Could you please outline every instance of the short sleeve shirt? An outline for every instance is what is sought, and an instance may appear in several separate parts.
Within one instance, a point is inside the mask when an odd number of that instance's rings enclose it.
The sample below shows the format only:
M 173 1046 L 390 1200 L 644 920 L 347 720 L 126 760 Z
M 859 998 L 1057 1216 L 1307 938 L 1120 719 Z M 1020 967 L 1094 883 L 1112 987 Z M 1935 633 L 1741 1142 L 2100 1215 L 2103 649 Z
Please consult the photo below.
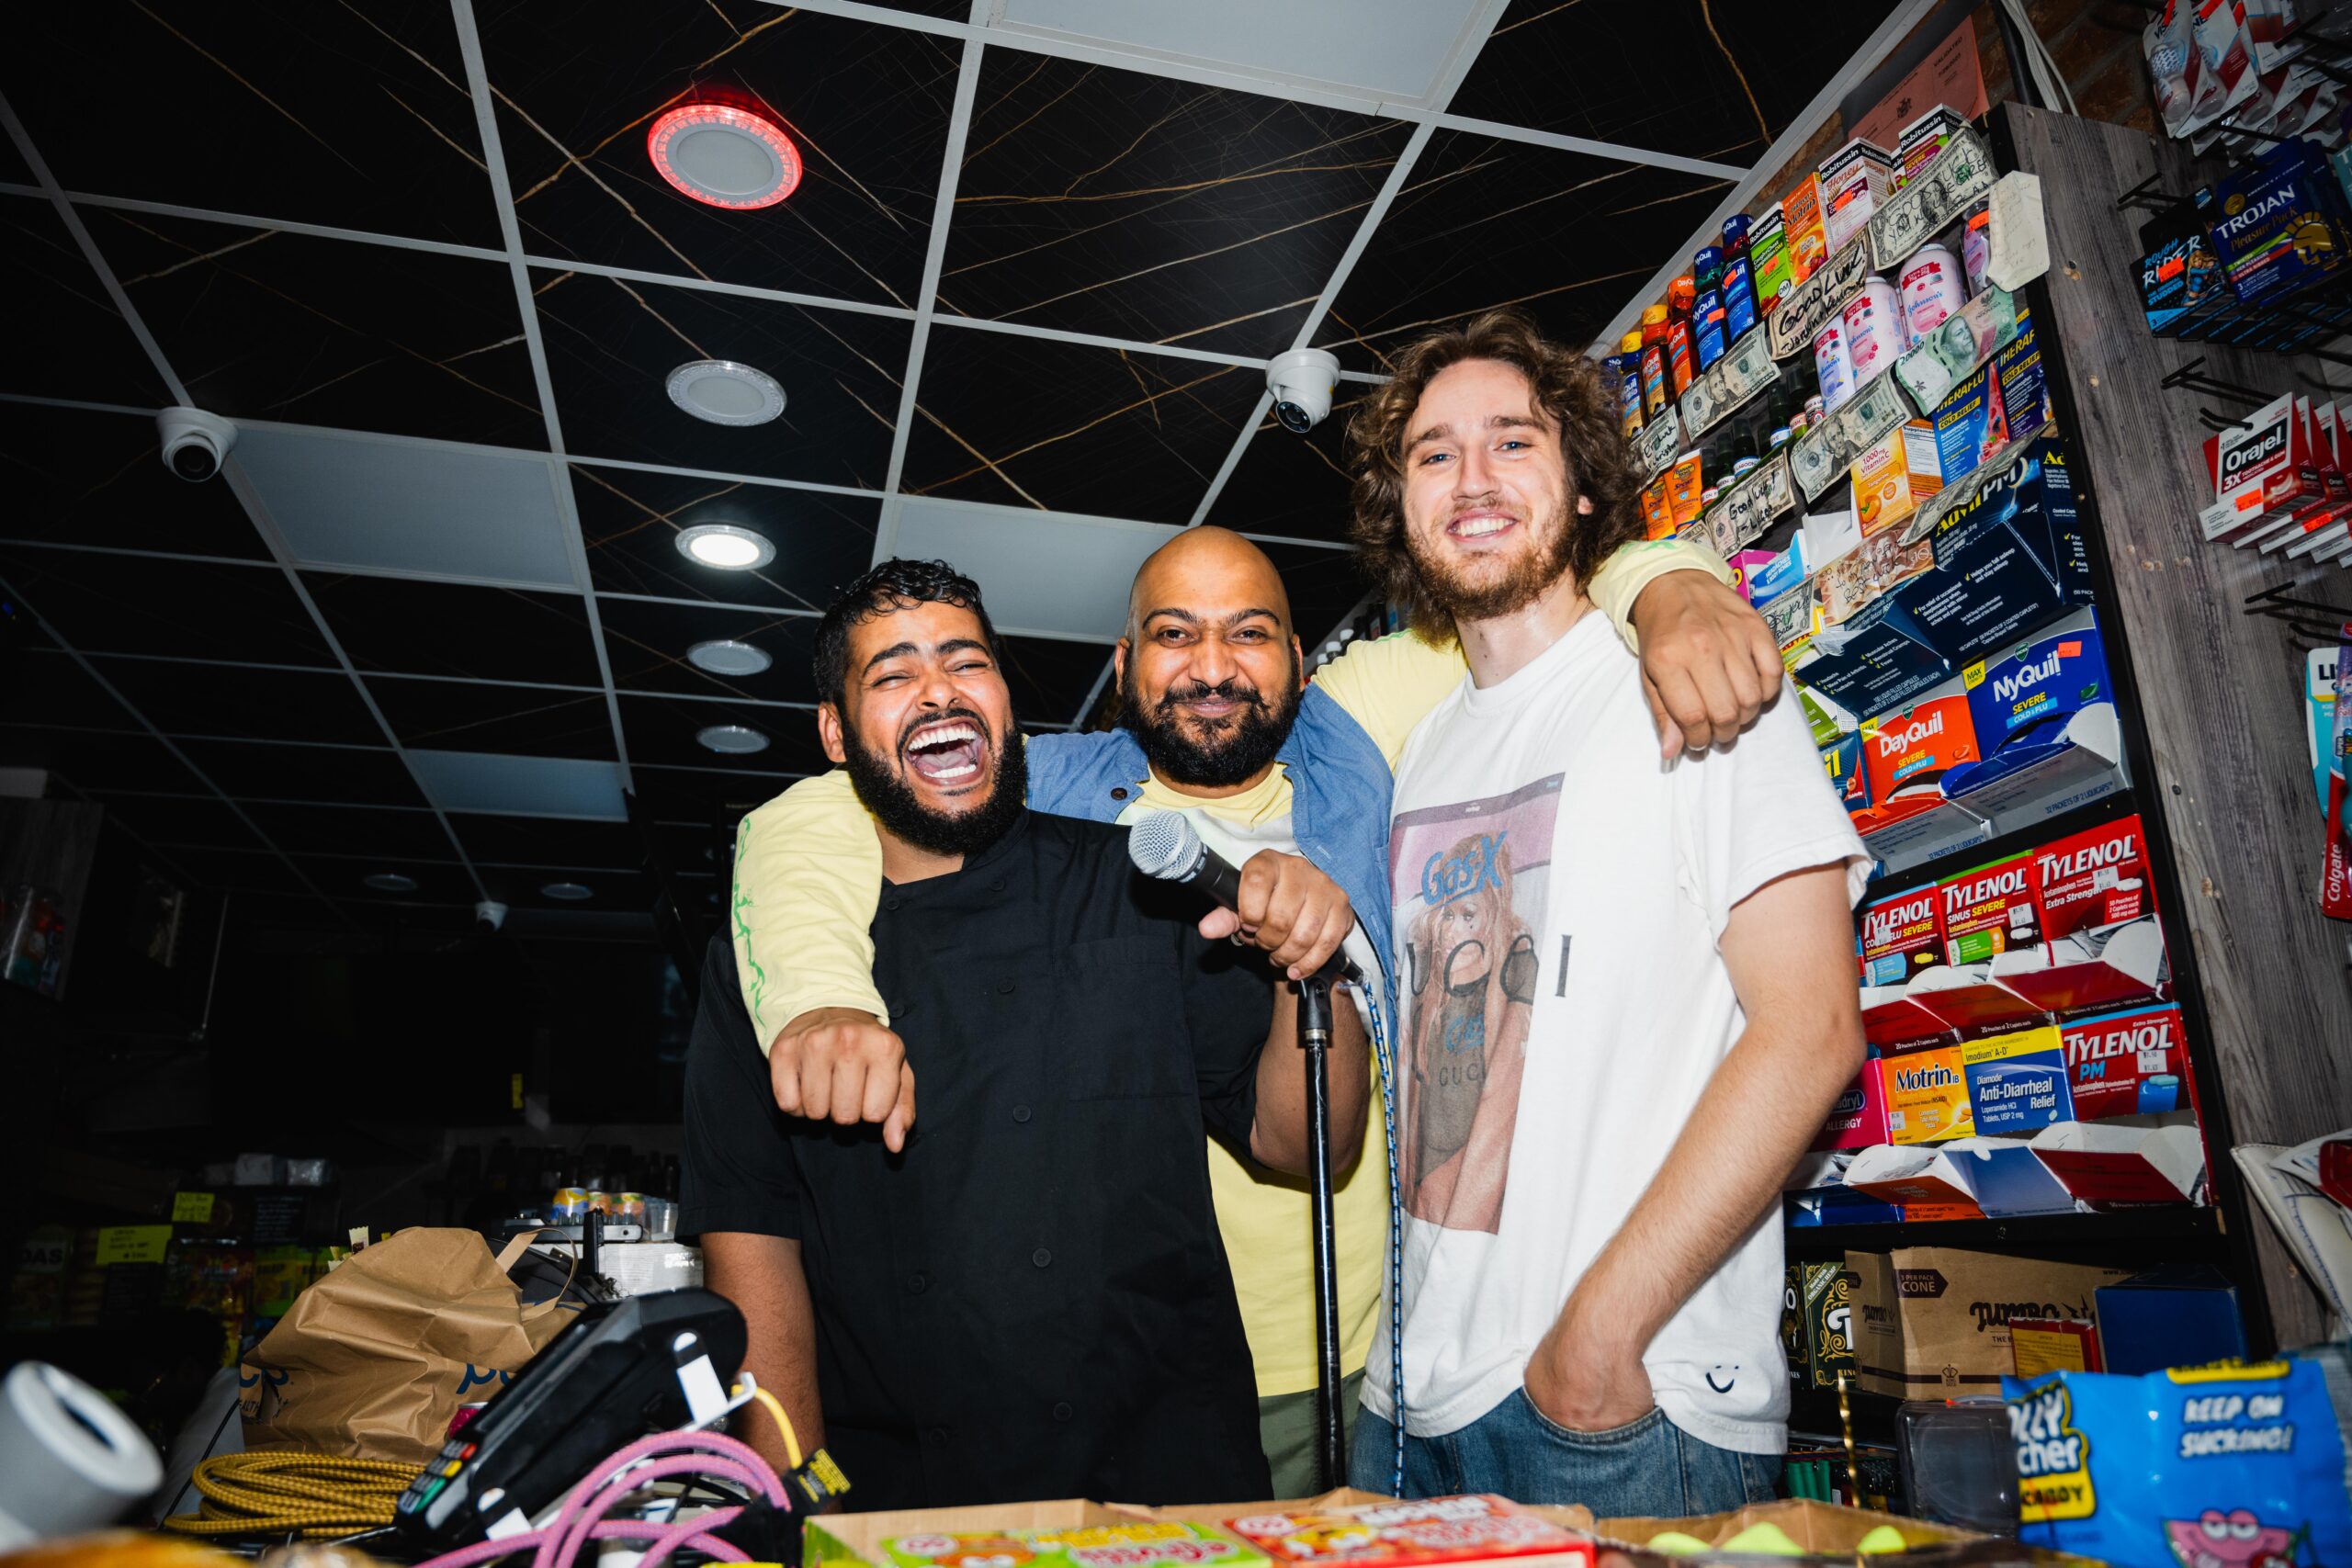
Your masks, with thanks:
M 884 888 L 875 924 L 876 976 L 916 1077 L 917 1121 L 904 1154 L 888 1154 L 875 1127 L 812 1122 L 777 1111 L 724 940 L 712 942 L 687 1066 L 683 1218 L 692 1233 L 744 1232 L 797 1237 L 814 1306 L 827 1445 L 852 1479 L 851 1506 L 869 1509 L 1068 1496 L 1177 1502 L 1264 1495 L 1251 1364 L 1209 1196 L 1204 1133 L 1248 1140 L 1257 1056 L 1272 1017 L 1272 973 L 1261 961 L 1197 936 L 1197 899 L 1133 872 L 1123 829 L 1027 814 L 1003 838 L 949 875 Z

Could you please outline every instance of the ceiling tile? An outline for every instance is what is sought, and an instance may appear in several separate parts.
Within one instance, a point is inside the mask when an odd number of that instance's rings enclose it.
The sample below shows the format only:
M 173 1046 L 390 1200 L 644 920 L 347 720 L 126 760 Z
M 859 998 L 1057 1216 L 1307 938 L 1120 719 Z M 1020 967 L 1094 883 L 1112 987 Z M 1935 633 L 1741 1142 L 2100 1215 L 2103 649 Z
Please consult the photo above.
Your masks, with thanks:
M 357 806 L 262 804 L 244 807 L 266 838 L 287 854 L 375 857 L 392 859 L 447 860 L 452 856 L 449 839 L 433 812 L 419 810 L 398 810 Z
M 492 897 L 515 908 L 536 909 L 642 913 L 651 909 L 657 896 L 652 879 L 639 873 L 606 870 L 573 875 L 561 872 L 504 868 L 477 868 Z M 587 898 L 553 897 L 543 891 L 548 885 L 569 881 L 590 890 Z
M 539 0 L 497 6 L 482 15 L 484 50 L 525 246 L 532 254 L 911 308 L 918 295 L 960 51 L 956 39 L 739 0 L 713 0 L 693 6 L 620 7 L 582 27 L 576 8 Z M 797 143 L 804 169 L 799 186 L 782 203 L 751 211 L 713 209 L 675 191 L 650 164 L 647 136 L 659 111 L 692 100 L 734 101 L 781 124 Z
M 309 572 L 303 580 L 343 649 L 360 670 L 585 685 L 602 684 L 582 600 L 572 595 L 378 577 Z
M 905 321 L 851 312 L 816 310 L 733 295 L 535 269 L 532 274 L 554 392 L 568 451 L 588 456 L 878 490 L 885 475 L 911 328 Z M 786 397 L 784 412 L 769 423 L 745 427 L 710 423 L 684 412 L 667 396 L 666 378 L 682 364 L 707 359 L 741 362 L 775 378 Z
M 545 432 L 509 271 L 500 263 L 148 214 L 91 209 L 85 219 L 131 301 L 198 406 L 232 418 L 318 424 L 543 450 Z
M 754 701 L 813 703 L 818 700 L 811 668 L 816 619 L 806 615 L 783 615 L 602 598 L 599 608 L 616 686 L 628 690 L 743 698 Z M 767 671 L 745 676 L 719 676 L 689 663 L 687 650 L 699 642 L 722 639 L 747 643 L 773 660 Z M 793 721 L 778 715 L 770 723 Z
M 1240 532 L 1331 541 L 1347 540 L 1351 512 L 1351 481 L 1346 466 L 1346 423 L 1366 391 L 1362 383 L 1341 383 L 1331 414 L 1303 436 L 1292 434 L 1270 415 L 1260 423 L 1209 513 L 1206 522 Z
M 1407 123 L 1005 49 L 986 56 L 938 296 L 943 311 L 1263 356 L 1288 349 L 1410 135 Z
M 405 756 L 435 803 L 449 813 L 539 813 L 610 820 L 626 820 L 617 764 L 595 761 L 492 754 L 440 750 L 406 751 Z
M 0 297 L 9 300 L 10 341 L 7 354 L 0 356 L 0 389 L 22 394 L 159 406 L 172 401 L 157 373 L 54 209 L 45 198 L 0 196 Z M 7 54 L 21 59 L 26 51 L 17 44 Z
M 1294 626 L 1303 644 L 1311 649 L 1328 637 L 1371 589 L 1355 552 L 1308 546 L 1270 544 L 1262 546 L 1282 575 L 1291 600 Z
M 1176 536 L 1175 527 L 1087 519 L 1006 507 L 984 507 L 915 500 L 904 503 L 895 543 L 900 557 L 946 559 L 979 585 L 992 620 L 999 627 L 1085 637 L 1107 643 L 1121 635 L 1132 577 L 1146 557 Z M 1051 572 L 1038 571 L 1039 562 L 1053 562 Z
M 101 797 L 111 818 L 151 845 L 164 846 L 187 845 L 242 850 L 261 849 L 261 842 L 234 809 L 217 796 L 133 794 L 110 794 Z
M 1274 91 L 1300 83 L 1318 83 L 1389 100 L 1423 103 L 1436 87 L 1460 32 L 1479 8 L 1475 0 L 1291 0 L 1273 7 L 1254 0 L 1193 0 L 1173 6 L 1161 0 L 1006 0 L 999 8 L 1003 25 L 1206 62 L 1260 77 Z
M 1016 716 L 1025 722 L 1064 724 L 1073 716 L 1107 664 L 1112 649 L 1099 644 L 1010 636 L 1003 637 L 1005 670 Z
M 322 885 L 310 884 L 278 854 L 266 850 L 243 851 L 178 847 L 169 852 L 205 886 L 217 891 L 288 899 L 288 912 L 300 911 L 306 916 L 316 916 L 319 896 L 333 897 L 335 891 Z M 253 910 L 241 904 L 236 912 L 243 919 L 251 919 Z
M 310 746 L 222 740 L 186 740 L 175 743 L 216 786 L 240 801 L 252 799 L 339 802 L 356 805 L 421 806 L 425 803 L 397 753 L 390 750 L 332 746 Z
M 17 14 L 0 83 L 63 187 L 327 225 L 496 246 L 499 233 L 450 11 L 434 0 L 374 0 L 363 6 L 276 4 L 192 7 L 50 6 Z
M 467 814 L 451 818 L 469 858 L 479 866 L 570 867 L 636 870 L 645 860 L 643 841 L 630 824 L 536 818 Z
M 1721 201 L 1728 184 L 1701 176 L 1439 130 L 1380 225 L 1317 338 L 1352 368 L 1385 372 L 1387 355 L 1429 328 L 1499 305 L 1517 305 L 1532 313 L 1549 337 L 1575 344 L 1588 344 L 1634 289 L 1681 247 Z M 1563 246 L 1562 235 L 1602 236 L 1594 243 Z
M 657 818 L 673 823 L 724 823 L 731 838 L 732 827 L 745 813 L 781 793 L 788 782 L 762 777 L 684 770 L 632 762 L 632 775 L 636 793 L 645 808 Z
M 68 642 L 84 652 L 119 652 L 330 667 L 334 661 L 300 602 L 275 566 L 253 566 L 51 549 L 0 548 L 0 577 Z
M 871 564 L 881 499 L 834 495 L 797 489 L 574 464 L 570 473 L 593 579 L 599 591 L 820 610 Z M 676 548 L 679 532 L 699 524 L 726 524 L 761 534 L 776 548 L 771 564 L 755 571 L 722 570 L 693 561 Z
M 146 728 L 71 656 L 55 649 L 27 649 L 11 660 L 0 655 L 0 689 L 7 692 L 6 716 L 11 724 L 47 725 L 144 733 Z
M 469 905 L 481 897 L 477 885 L 462 864 L 449 861 L 388 857 L 336 857 L 296 855 L 297 866 L 327 896 L 357 903 L 463 902 Z M 368 886 L 366 878 L 379 872 L 407 877 L 416 885 L 412 888 L 381 889 Z
M 570 590 L 576 585 L 548 466 L 540 460 L 453 447 L 421 447 L 294 428 L 244 431 L 235 455 L 295 558 L 302 565 L 460 576 Z
M 164 743 L 149 735 L 25 726 L 0 724 L 0 766 L 47 769 L 78 791 L 95 793 L 110 790 L 152 790 L 187 794 L 203 793 L 206 785 L 173 757 Z
M 619 699 L 623 728 L 633 770 L 639 764 L 707 769 L 719 772 L 769 774 L 818 773 L 829 767 L 817 739 L 815 713 L 805 709 L 770 708 L 624 693 Z M 750 728 L 768 738 L 768 747 L 753 754 L 720 754 L 703 746 L 695 737 L 707 728 L 731 725 Z
M 128 699 L 146 720 L 167 735 L 337 742 L 367 746 L 382 745 L 383 735 L 349 677 L 340 671 L 287 671 L 143 659 L 100 658 L 94 660 L 101 675 Z
M 1755 162 L 1887 17 L 1886 7 L 1855 5 L 1818 6 L 1807 11 L 1805 26 L 1792 28 L 1786 15 L 1769 6 L 1709 4 L 1707 0 L 1653 0 L 1640 6 L 1557 4 L 1557 0 L 1513 0 L 1452 101 L 1457 114 L 1739 165 Z M 1670 83 L 1657 69 L 1595 70 L 1596 62 L 1653 61 L 1661 39 L 1675 39 Z
M 904 481 L 908 492 L 1144 521 L 1186 524 L 1263 389 L 1263 376 L 1253 369 L 1163 358 L 1043 340 L 970 331 L 934 331 L 926 349 L 916 426 L 910 434 Z
M 9 488 L 8 515 L 0 531 L 9 537 L 65 544 L 266 560 L 267 549 L 231 487 L 218 481 L 193 485 L 172 475 L 161 460 L 157 426 L 149 416 L 11 403 L 0 411 L 0 472 Z M 119 399 L 132 389 L 118 380 L 107 395 Z M 37 307 L 25 312 L 28 321 L 40 319 Z
M 605 694 L 542 687 L 383 677 L 368 680 L 369 692 L 405 747 L 612 761 L 616 755 Z

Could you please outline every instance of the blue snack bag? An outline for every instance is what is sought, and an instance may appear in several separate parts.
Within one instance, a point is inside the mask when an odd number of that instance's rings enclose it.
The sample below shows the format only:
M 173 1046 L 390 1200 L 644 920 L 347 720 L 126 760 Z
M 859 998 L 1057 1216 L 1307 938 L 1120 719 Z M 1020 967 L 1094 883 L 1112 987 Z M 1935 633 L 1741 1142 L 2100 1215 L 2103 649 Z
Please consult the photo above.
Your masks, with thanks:
M 2135 1377 L 2063 1371 L 2034 1379 L 2002 1380 L 2018 1470 L 2022 1542 L 2102 1559 L 2120 1568 L 2329 1568 L 2352 1562 L 2352 1500 L 2346 1499 L 2345 1447 L 2319 1365 L 2303 1359 L 2174 1369 Z

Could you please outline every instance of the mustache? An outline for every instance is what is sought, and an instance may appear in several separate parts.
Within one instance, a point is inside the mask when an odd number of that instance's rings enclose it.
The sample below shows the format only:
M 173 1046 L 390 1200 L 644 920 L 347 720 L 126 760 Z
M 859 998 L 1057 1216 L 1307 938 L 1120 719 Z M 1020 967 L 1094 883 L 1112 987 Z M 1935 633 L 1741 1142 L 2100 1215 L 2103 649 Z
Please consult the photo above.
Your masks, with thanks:
M 1238 677 L 1213 685 L 1197 682 L 1182 686 L 1171 686 L 1155 705 L 1162 715 L 1171 712 L 1181 703 L 1212 699 L 1248 705 L 1262 712 L 1267 706 L 1263 696 L 1254 685 Z
M 903 724 L 897 740 L 897 749 L 903 752 L 915 731 L 952 719 L 968 723 L 978 728 L 983 739 L 992 742 L 993 735 L 991 727 L 984 717 L 970 708 L 959 705 L 946 709 L 924 713 L 911 717 Z

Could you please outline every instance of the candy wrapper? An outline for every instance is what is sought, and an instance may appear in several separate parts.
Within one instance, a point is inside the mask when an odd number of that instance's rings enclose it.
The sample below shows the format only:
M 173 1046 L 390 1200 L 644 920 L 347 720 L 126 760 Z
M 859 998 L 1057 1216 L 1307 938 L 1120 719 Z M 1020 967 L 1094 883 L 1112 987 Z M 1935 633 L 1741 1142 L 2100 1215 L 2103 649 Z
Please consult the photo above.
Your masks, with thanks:
M 2307 1568 L 2352 1561 L 2352 1504 L 2347 1504 L 2343 1438 L 2317 1362 L 2283 1360 L 2168 1370 L 2134 1377 L 2066 1371 L 2002 1382 L 2019 1475 L 2020 1542 L 2095 1557 L 2121 1568 Z

